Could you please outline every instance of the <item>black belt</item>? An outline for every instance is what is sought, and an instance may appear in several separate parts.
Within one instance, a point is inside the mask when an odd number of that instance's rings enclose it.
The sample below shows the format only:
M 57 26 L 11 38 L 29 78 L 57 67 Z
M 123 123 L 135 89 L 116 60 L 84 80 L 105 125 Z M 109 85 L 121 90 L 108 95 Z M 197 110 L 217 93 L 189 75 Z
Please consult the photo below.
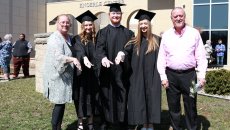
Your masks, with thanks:
M 29 58 L 29 56 L 13 56 L 16 58 Z
M 166 70 L 177 73 L 181 74 L 182 73 L 189 73 L 187 72 L 195 71 L 195 68 L 191 68 L 184 70 L 178 70 L 172 69 L 168 67 L 166 67 Z

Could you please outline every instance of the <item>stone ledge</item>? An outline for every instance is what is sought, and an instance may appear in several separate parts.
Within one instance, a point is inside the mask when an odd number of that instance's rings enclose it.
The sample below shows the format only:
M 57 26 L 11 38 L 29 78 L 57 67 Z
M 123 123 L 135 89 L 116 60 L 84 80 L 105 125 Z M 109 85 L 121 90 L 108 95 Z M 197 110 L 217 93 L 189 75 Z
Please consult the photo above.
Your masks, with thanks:
M 47 44 L 47 41 L 48 37 L 44 38 L 36 38 L 34 41 L 35 44 Z
M 225 95 L 227 96 L 223 95 L 214 95 L 205 93 L 204 90 L 202 90 L 197 92 L 199 93 L 197 94 L 201 95 L 211 97 L 222 99 L 229 100 L 230 102 L 230 95 Z
M 45 38 L 50 36 L 53 32 L 48 32 L 50 33 L 40 33 L 34 34 L 34 38 Z

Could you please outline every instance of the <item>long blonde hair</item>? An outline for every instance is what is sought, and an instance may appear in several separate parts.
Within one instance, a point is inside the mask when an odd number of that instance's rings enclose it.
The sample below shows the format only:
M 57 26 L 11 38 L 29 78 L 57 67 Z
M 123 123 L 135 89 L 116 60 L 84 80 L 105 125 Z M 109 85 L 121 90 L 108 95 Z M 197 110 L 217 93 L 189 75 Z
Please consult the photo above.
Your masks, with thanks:
M 93 40 L 91 41 L 95 44 L 96 35 L 96 31 L 94 22 L 92 22 L 93 28 L 91 33 L 89 34 L 86 32 L 84 26 L 85 22 L 84 21 L 81 25 L 81 33 L 79 34 L 81 39 L 81 42 L 86 45 L 89 41 L 89 40 Z
M 155 50 L 159 45 L 157 42 L 156 38 L 153 36 L 152 31 L 151 23 L 152 22 L 148 21 L 148 28 L 146 37 L 148 44 L 148 48 L 145 54 L 149 54 L 148 53 Z M 140 21 L 138 24 L 138 31 L 137 36 L 131 39 L 126 45 L 126 46 L 130 44 L 135 44 L 137 53 L 138 56 L 139 54 L 139 53 L 141 42 L 142 36 L 142 32 L 140 28 Z

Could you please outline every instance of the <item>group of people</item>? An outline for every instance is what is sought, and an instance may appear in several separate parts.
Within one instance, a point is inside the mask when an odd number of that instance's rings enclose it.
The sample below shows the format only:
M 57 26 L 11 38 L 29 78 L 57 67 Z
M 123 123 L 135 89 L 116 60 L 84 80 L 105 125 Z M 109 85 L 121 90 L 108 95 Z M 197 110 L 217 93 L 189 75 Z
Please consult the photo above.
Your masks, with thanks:
M 32 49 L 32 45 L 26 40 L 25 39 L 25 33 L 24 35 L 23 33 L 19 35 L 19 40 L 18 40 L 14 43 L 12 43 L 12 34 L 7 34 L 4 36 L 4 40 L 0 42 L 0 66 L 3 71 L 3 73 L 4 77 L 2 81 L 9 81 L 10 79 L 10 69 L 11 57 L 13 60 L 13 68 L 14 66 L 13 78 L 17 78 L 21 67 L 23 68 L 23 72 L 25 77 L 29 77 L 29 68 L 30 54 Z
M 94 123 L 94 116 L 98 114 L 101 120 L 100 127 L 101 130 L 106 130 L 111 127 L 115 127 L 119 130 L 133 130 L 140 125 L 142 130 L 154 130 L 154 124 L 159 124 L 161 120 L 161 89 L 163 86 L 166 90 L 171 124 L 172 129 L 177 130 L 181 129 L 181 111 L 180 98 L 182 94 L 185 108 L 186 125 L 189 130 L 197 130 L 197 110 L 196 106 L 197 96 L 191 96 L 190 88 L 193 82 L 198 82 L 200 87 L 205 86 L 205 77 L 207 66 L 207 61 L 205 55 L 205 49 L 199 32 L 185 23 L 185 13 L 182 7 L 175 7 L 171 12 L 171 19 L 174 26 L 163 34 L 160 44 L 160 37 L 152 33 L 152 28 L 151 21 L 156 13 L 141 9 L 137 13 L 135 17 L 138 21 L 138 31 L 136 37 L 132 31 L 120 24 L 122 17 L 122 12 L 120 7 L 126 4 L 114 3 L 105 5 L 110 7 L 109 12 L 110 24 L 96 32 L 94 22 L 97 18 L 93 13 L 88 10 L 75 18 L 81 23 L 81 32 L 72 38 L 68 33 L 71 26 L 71 20 L 69 16 L 65 14 L 58 15 L 56 23 L 57 29 L 49 38 L 47 44 L 43 75 L 44 91 L 44 96 L 50 100 L 54 105 L 51 122 L 53 130 L 60 130 L 65 109 L 65 104 L 74 101 L 76 112 L 76 118 L 78 118 L 78 126 L 77 130 L 84 130 L 83 119 L 86 116 L 88 130 L 95 130 Z M 195 68 L 197 68 L 197 74 Z
M 211 40 L 206 40 L 205 48 L 206 52 L 206 57 L 208 61 L 208 63 L 210 63 L 214 60 L 213 53 L 214 51 L 216 54 L 216 64 L 219 65 L 224 65 L 224 57 L 226 49 L 225 44 L 222 43 L 222 39 L 219 39 L 217 44 L 216 45 L 214 49 L 213 49 Z

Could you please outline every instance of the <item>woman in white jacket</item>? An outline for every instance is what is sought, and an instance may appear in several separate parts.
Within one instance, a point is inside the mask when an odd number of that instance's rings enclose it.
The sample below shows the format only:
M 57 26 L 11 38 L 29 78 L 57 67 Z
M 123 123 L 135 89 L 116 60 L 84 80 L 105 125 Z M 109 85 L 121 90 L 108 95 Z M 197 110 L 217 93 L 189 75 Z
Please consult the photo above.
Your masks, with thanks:
M 46 55 L 44 63 L 44 76 L 43 74 L 44 82 L 44 96 L 48 98 L 51 102 L 55 104 L 54 107 L 52 115 L 52 122 L 51 120 L 53 130 L 60 130 L 65 108 L 65 103 L 69 103 L 72 102 L 72 88 L 73 84 L 74 66 L 78 67 L 76 68 L 80 70 L 81 70 L 81 66 L 78 60 L 79 59 L 74 58 L 74 54 L 75 54 L 74 48 L 71 44 L 71 40 L 69 35 L 68 34 L 69 29 L 71 25 L 70 19 L 68 15 L 64 14 L 62 14 L 57 17 L 56 26 L 57 24 L 57 31 L 56 31 L 52 34 L 51 35 L 48 40 L 47 45 Z

